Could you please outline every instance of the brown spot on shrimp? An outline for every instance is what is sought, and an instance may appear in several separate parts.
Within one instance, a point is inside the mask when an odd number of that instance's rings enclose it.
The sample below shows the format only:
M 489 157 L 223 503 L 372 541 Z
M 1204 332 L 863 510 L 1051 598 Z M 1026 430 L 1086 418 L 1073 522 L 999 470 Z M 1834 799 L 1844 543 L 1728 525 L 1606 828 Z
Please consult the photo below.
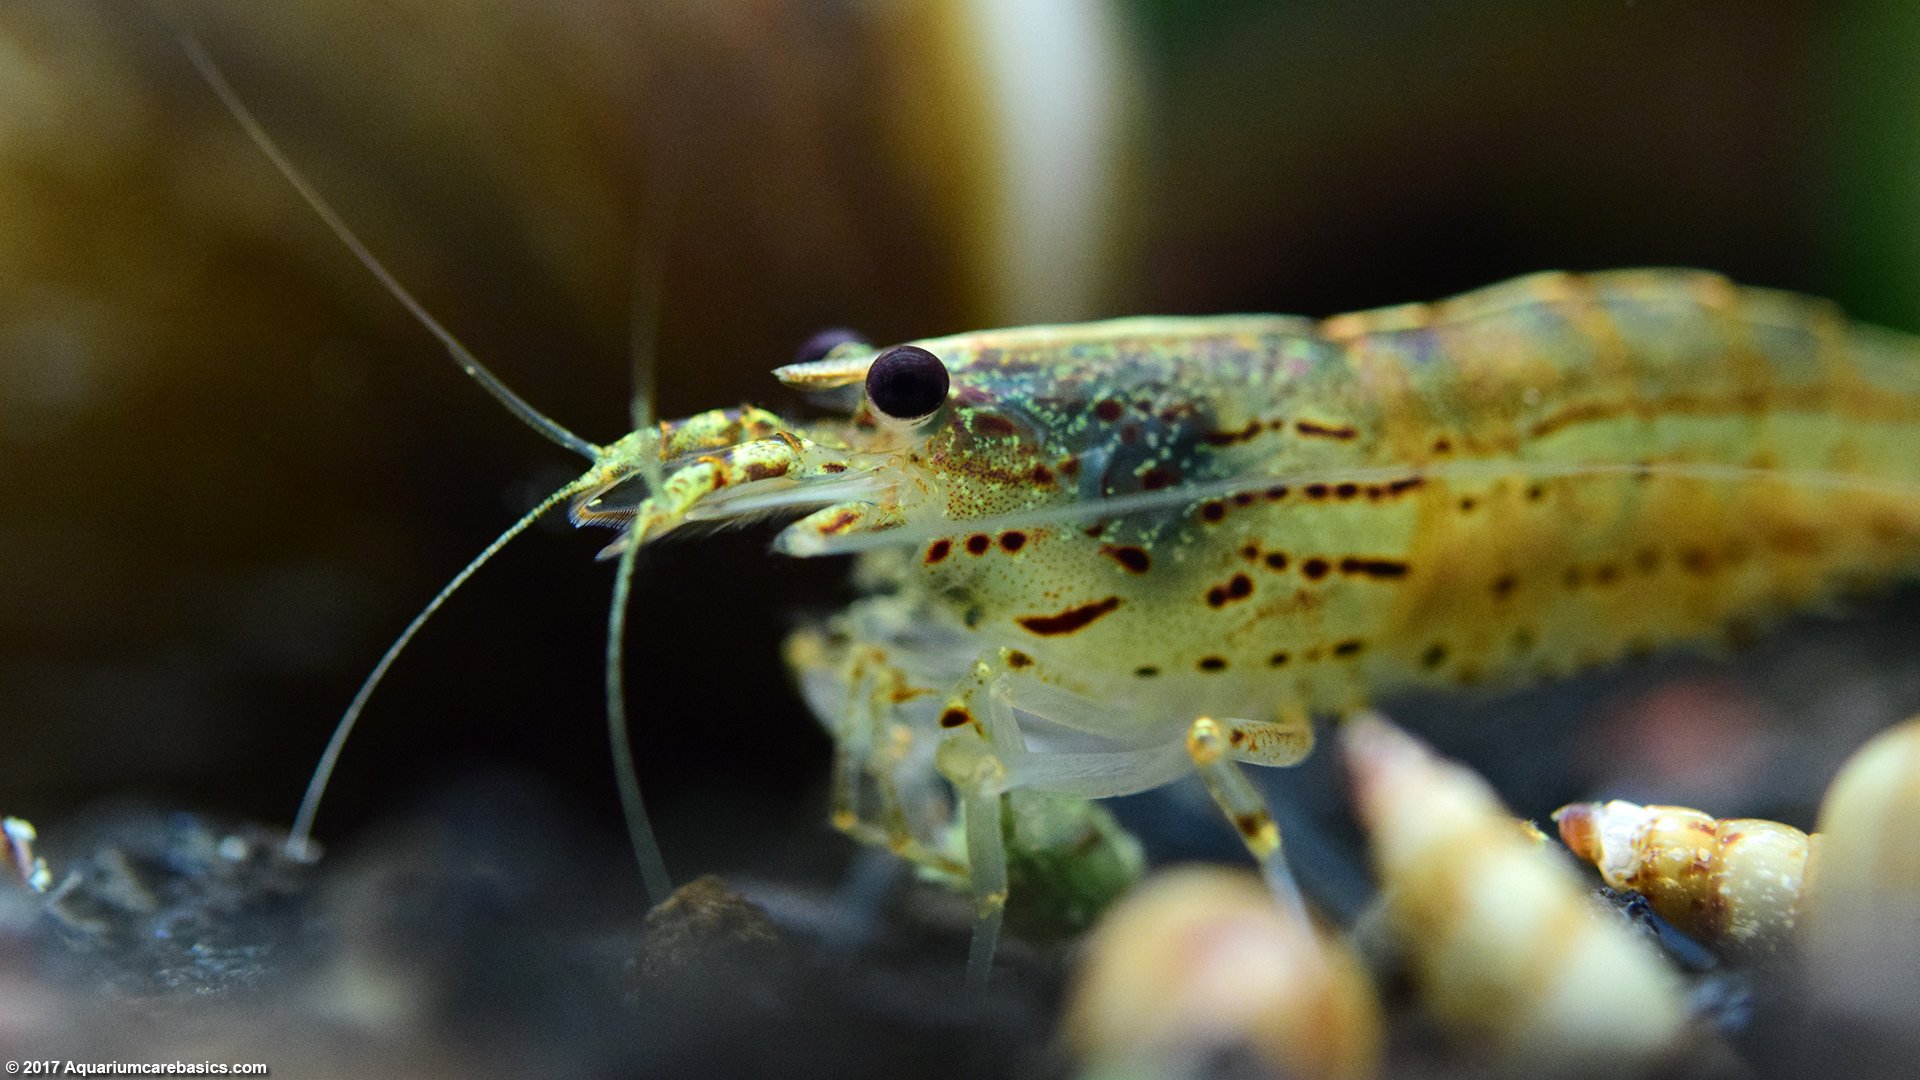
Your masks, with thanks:
M 1265 429 L 1265 425 L 1257 418 L 1252 420 L 1242 429 L 1233 431 L 1219 430 L 1205 433 L 1201 437 L 1202 441 L 1214 446 L 1225 446 L 1253 439 Z
M 951 552 L 952 542 L 944 538 L 933 541 L 928 547 L 924 556 L 924 560 L 927 565 L 935 565 L 945 560 Z
M 1017 429 L 1014 423 L 1005 417 L 991 412 L 975 412 L 972 418 L 972 425 L 977 433 L 989 436 L 1010 436 L 1015 434 Z
M 1293 429 L 1300 435 L 1308 437 L 1320 437 L 1341 440 L 1349 440 L 1357 437 L 1358 431 L 1350 425 L 1322 423 L 1310 420 L 1296 420 Z
M 991 546 L 992 540 L 987 534 L 977 533 L 970 536 L 966 542 L 966 547 L 969 553 L 977 556 L 984 555 Z
M 1145 550 L 1136 546 L 1103 545 L 1102 554 L 1112 559 L 1128 571 L 1137 574 L 1147 573 L 1151 567 L 1151 558 Z
M 1207 605 L 1218 609 L 1233 600 L 1243 599 L 1251 595 L 1253 588 L 1252 579 L 1245 574 L 1235 574 L 1226 584 L 1211 587 L 1205 595 Z
M 1405 577 L 1409 571 L 1409 564 L 1403 561 L 1382 558 L 1347 557 L 1340 562 L 1340 571 L 1347 575 L 1362 576 L 1382 580 L 1392 580 Z
M 1081 629 L 1118 608 L 1122 602 L 1118 596 L 1110 596 L 1101 600 L 1073 607 L 1051 615 L 1032 615 L 1020 617 L 1015 620 L 1020 626 L 1038 635 L 1051 636 L 1071 633 Z
M 744 468 L 744 474 L 747 480 L 755 481 L 773 478 L 786 475 L 789 470 L 789 462 L 774 460 L 776 461 L 749 461 Z

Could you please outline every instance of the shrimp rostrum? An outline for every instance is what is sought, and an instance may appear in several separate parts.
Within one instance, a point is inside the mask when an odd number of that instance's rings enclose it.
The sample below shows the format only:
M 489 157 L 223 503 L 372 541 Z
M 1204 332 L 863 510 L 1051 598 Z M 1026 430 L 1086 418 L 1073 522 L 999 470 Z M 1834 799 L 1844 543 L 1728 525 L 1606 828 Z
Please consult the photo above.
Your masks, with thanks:
M 785 384 L 853 403 L 847 416 L 801 424 L 749 407 L 659 425 L 659 486 L 620 506 L 630 469 L 616 469 L 575 505 L 576 520 L 625 528 L 613 551 L 694 523 L 810 511 L 778 536 L 776 550 L 799 557 L 859 552 L 863 600 L 792 637 L 787 650 L 806 697 L 837 743 L 832 817 L 841 829 L 971 885 L 982 919 L 974 959 L 984 960 L 1006 893 L 1001 796 L 1021 789 L 1089 799 L 1147 790 L 1197 769 L 1282 896 L 1293 898 L 1274 824 L 1238 764 L 1292 765 L 1312 749 L 1312 717 L 1343 714 L 1401 686 L 1518 683 L 1677 643 L 1709 641 L 1914 568 L 1920 554 L 1920 348 L 1908 337 L 1848 323 L 1828 304 L 1681 270 L 1528 277 L 1448 301 L 1316 320 L 1277 316 L 1138 319 L 965 334 L 877 351 L 855 343 L 775 373 Z

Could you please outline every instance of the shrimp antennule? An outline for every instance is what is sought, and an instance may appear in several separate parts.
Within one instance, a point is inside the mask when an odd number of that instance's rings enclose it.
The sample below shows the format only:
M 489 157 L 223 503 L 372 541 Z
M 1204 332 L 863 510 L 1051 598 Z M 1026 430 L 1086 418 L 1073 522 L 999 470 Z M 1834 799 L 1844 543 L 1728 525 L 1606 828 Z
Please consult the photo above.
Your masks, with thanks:
M 311 836 L 320 803 L 347 740 L 373 692 L 404 648 L 410 643 L 427 621 L 467 580 L 504 547 L 549 512 L 597 481 L 597 473 L 590 473 L 553 492 L 504 531 L 465 566 L 417 614 L 390 645 L 359 688 L 337 724 L 306 788 L 286 845 L 288 856 L 303 859 L 312 858 Z

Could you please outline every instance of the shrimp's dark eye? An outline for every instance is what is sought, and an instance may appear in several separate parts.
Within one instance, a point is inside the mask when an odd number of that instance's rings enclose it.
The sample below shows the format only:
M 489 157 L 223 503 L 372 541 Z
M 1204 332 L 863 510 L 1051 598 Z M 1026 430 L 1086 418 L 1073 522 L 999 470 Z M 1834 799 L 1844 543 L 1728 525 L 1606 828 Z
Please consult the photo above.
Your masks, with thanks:
M 882 352 L 873 360 L 866 378 L 867 397 L 875 409 L 895 419 L 916 419 L 932 413 L 945 400 L 949 387 L 949 375 L 942 361 L 929 351 L 912 345 L 900 345 Z
M 795 352 L 793 362 L 797 364 L 817 362 L 824 359 L 836 349 L 843 345 L 866 345 L 864 336 L 850 329 L 841 327 L 822 330 L 805 340 Z

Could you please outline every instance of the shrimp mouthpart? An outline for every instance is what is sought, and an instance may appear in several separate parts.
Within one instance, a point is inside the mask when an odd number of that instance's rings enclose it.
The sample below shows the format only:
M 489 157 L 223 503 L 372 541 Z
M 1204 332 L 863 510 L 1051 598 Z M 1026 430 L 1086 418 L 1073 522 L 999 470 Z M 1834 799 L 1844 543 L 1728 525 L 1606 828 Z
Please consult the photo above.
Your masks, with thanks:
M 851 451 L 809 439 L 769 414 L 745 408 L 698 416 L 637 431 L 606 448 L 570 507 L 575 525 L 602 525 L 622 529 L 622 536 L 599 553 L 601 560 L 616 557 L 634 543 L 646 545 L 690 523 L 729 525 L 813 510 L 776 539 L 776 550 L 801 555 L 827 537 L 897 525 L 893 494 L 898 484 L 887 477 L 895 455 L 887 452 Z M 742 441 L 716 445 L 716 425 Z

